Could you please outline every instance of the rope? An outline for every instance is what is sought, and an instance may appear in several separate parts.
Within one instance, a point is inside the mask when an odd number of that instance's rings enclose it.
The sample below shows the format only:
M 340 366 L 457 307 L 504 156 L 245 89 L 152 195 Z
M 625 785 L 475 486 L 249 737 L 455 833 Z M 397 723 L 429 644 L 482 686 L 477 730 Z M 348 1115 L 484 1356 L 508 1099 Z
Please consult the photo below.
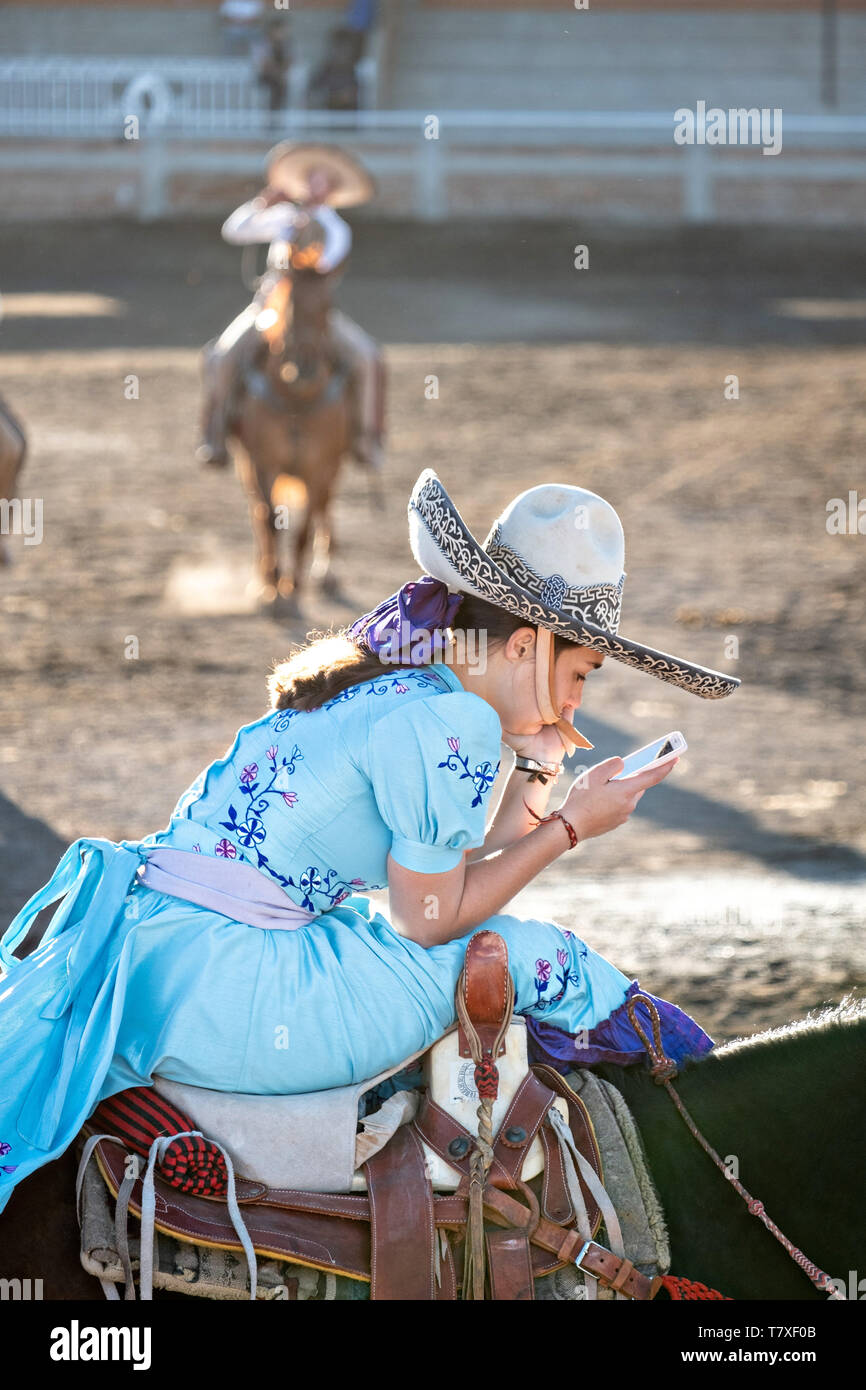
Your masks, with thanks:
M 91 1160 L 96 1145 L 103 1140 L 110 1140 L 121 1143 L 116 1137 L 107 1133 L 98 1133 L 89 1137 L 84 1144 L 76 1178 L 76 1213 L 79 1231 L 83 1230 L 82 1194 L 86 1170 Z M 106 1299 L 112 1301 L 119 1301 L 119 1294 L 114 1282 L 101 1277 L 99 1281 Z M 128 1249 L 125 1262 L 122 1252 L 118 1252 L 123 1264 L 128 1289 L 132 1280 L 132 1271 L 128 1261 Z
M 143 1302 L 152 1299 L 154 1265 L 156 1195 L 154 1182 L 155 1170 L 174 1138 L 201 1137 L 201 1131 L 189 1131 L 180 1135 L 155 1137 L 149 1151 L 147 1167 L 142 1180 L 140 1223 L 140 1296 Z M 234 1229 L 247 1260 L 250 1284 L 250 1299 L 255 1301 L 257 1289 L 257 1264 L 255 1252 L 238 1203 L 232 1162 L 227 1151 L 215 1141 L 210 1141 L 223 1157 L 228 1181 L 226 1204 Z M 115 1230 L 118 1252 L 125 1274 L 125 1300 L 135 1300 L 135 1287 L 128 1242 L 128 1209 L 131 1192 L 140 1174 L 130 1171 L 125 1174 L 118 1191 L 115 1218 Z M 125 1140 L 109 1134 L 96 1134 L 89 1137 L 84 1146 L 76 1180 L 76 1210 L 80 1228 L 82 1220 L 81 1198 L 86 1170 L 98 1142 L 108 1140 L 126 1148 Z M 105 1281 L 101 1280 L 107 1298 L 116 1298 L 118 1294 L 109 1292 Z
M 636 994 L 627 1001 L 627 1013 L 651 1060 L 650 1071 L 657 1084 L 663 1084 L 692 1135 L 724 1175 L 726 1179 L 747 1205 L 750 1214 L 757 1216 L 819 1291 L 826 1293 L 831 1300 L 845 1301 L 831 1277 L 812 1262 L 784 1234 L 766 1212 L 763 1203 L 752 1196 L 744 1186 L 729 1173 L 722 1159 L 701 1133 L 671 1083 L 671 1078 L 678 1075 L 676 1064 L 665 1055 L 661 1041 L 660 1020 L 655 1004 L 646 995 Z M 639 1002 L 645 1004 L 649 1013 L 653 1032 L 652 1044 L 637 1020 L 634 1006 Z
M 662 1282 L 671 1299 L 676 1301 L 693 1300 L 713 1300 L 734 1301 L 726 1296 L 700 1282 L 690 1280 L 684 1277 L 672 1275 L 663 1276 Z
M 149 1154 L 147 1167 L 142 1184 L 140 1223 L 141 1229 L 140 1296 L 142 1301 L 152 1300 L 154 1261 L 156 1197 L 154 1175 L 155 1166 L 160 1163 L 173 1140 L 187 1135 L 171 1136 L 158 1136 L 153 1142 Z M 224 1158 L 228 1179 L 226 1203 L 233 1227 L 246 1256 L 250 1285 L 250 1300 L 255 1301 L 257 1290 L 257 1264 L 255 1252 L 237 1200 L 233 1165 L 227 1150 L 214 1140 L 213 1142 Z M 200 1131 L 188 1131 L 190 1137 L 202 1137 Z
M 509 970 L 506 975 L 506 990 L 502 1021 L 492 1047 L 487 1052 L 469 1015 L 464 995 L 465 967 L 458 980 L 455 1000 L 457 1017 L 462 1027 L 475 1065 L 474 1080 L 479 1096 L 479 1105 L 477 1109 L 478 1135 L 470 1160 L 467 1232 L 464 1268 L 463 1297 L 475 1300 L 484 1300 L 485 1272 L 483 1194 L 493 1157 L 493 1105 L 498 1095 L 499 1076 L 496 1059 L 511 1022 L 514 1006 L 514 982 Z

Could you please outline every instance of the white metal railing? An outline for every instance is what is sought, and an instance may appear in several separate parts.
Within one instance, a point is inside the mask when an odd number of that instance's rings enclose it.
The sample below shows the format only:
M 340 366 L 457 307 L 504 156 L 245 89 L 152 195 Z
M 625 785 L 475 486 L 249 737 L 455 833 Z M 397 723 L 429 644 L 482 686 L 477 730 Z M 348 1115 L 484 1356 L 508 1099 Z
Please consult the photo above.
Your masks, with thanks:
M 683 216 L 691 222 L 713 218 L 715 183 L 727 179 L 768 180 L 784 178 L 862 182 L 866 173 L 866 116 L 783 115 L 783 153 L 765 158 L 758 146 L 677 146 L 673 139 L 673 111 L 604 112 L 446 111 L 440 113 L 363 109 L 355 113 L 305 110 L 307 69 L 297 64 L 291 73 L 288 109 L 269 112 L 264 94 L 245 59 L 16 59 L 0 61 L 0 140 L 14 136 L 17 144 L 0 149 L 0 169 L 103 169 L 136 174 L 139 214 L 144 220 L 166 214 L 171 176 L 186 171 L 252 175 L 260 170 L 263 145 L 280 136 L 335 138 L 361 155 L 374 174 L 401 174 L 413 180 L 415 215 L 435 221 L 448 215 L 450 175 L 468 173 L 488 177 L 542 174 L 572 181 L 584 176 L 680 179 Z M 359 76 L 369 101 L 376 85 L 375 59 Z M 58 148 L 58 141 L 104 140 L 98 149 Z M 52 148 L 35 143 L 51 135 Z M 138 122 L 130 135 L 130 116 Z
M 170 58 L 157 56 L 150 58 L 101 57 L 84 59 L 48 58 L 19 58 L 0 60 L 0 135 L 120 136 L 130 115 L 137 118 L 141 126 L 179 135 L 218 134 L 230 132 L 254 134 L 266 128 L 273 115 L 267 108 L 267 94 L 248 59 Z M 308 63 L 293 62 L 286 73 L 288 110 L 305 108 L 310 74 Z M 368 56 L 355 65 L 362 110 L 374 104 L 378 81 L 376 57 Z

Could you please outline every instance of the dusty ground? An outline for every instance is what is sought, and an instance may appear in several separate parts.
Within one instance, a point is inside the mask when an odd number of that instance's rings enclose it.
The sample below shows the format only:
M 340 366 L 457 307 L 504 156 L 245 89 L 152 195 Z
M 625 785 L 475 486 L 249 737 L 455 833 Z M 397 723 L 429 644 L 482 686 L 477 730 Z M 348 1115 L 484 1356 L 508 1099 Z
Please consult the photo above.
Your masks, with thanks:
M 653 992 L 675 998 L 721 1039 L 799 1015 L 864 982 L 866 877 L 863 734 L 866 537 L 827 534 L 827 500 L 865 494 L 863 396 L 866 276 L 857 236 L 840 233 L 628 233 L 564 224 L 427 228 L 362 221 L 340 303 L 387 344 L 390 428 L 386 514 L 372 523 L 363 472 L 347 465 L 335 507 L 346 604 L 308 594 L 302 620 L 280 624 L 255 612 L 247 592 L 252 542 L 236 478 L 203 474 L 194 463 L 198 347 L 244 304 L 237 259 L 209 223 L 150 227 L 79 224 L 0 228 L 4 319 L 0 327 L 0 388 L 26 423 L 32 445 L 21 494 L 44 500 L 43 543 L 11 539 L 15 566 L 0 573 L 0 926 L 48 876 L 68 841 L 83 834 L 131 839 L 164 825 L 181 790 L 264 706 L 264 673 L 308 629 L 346 622 L 416 573 L 406 542 L 405 501 L 419 470 L 433 466 L 480 537 L 509 498 L 538 481 L 573 481 L 606 495 L 622 514 L 628 542 L 623 632 L 742 676 L 743 688 L 726 702 L 703 702 L 609 662 L 586 692 L 584 729 L 602 756 L 636 747 L 672 727 L 685 731 L 691 753 L 625 828 L 562 859 L 520 896 L 515 911 L 565 921 Z M 572 269 L 574 243 L 590 244 L 590 271 Z M 124 399 L 128 375 L 139 377 L 139 399 Z M 424 399 L 428 376 L 439 377 L 439 400 Z M 729 375 L 739 377 L 739 400 L 723 397 Z

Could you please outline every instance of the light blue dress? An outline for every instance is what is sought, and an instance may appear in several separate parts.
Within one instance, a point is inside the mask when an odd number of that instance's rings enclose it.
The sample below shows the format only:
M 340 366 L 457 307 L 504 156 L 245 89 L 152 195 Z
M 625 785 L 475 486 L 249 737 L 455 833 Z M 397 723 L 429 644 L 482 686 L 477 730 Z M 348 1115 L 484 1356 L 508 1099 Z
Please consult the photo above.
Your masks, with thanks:
M 45 887 L 22 909 L 2 939 L 0 959 L 8 972 L 0 981 L 0 1211 L 14 1183 L 66 1149 L 99 1100 L 129 1086 L 148 1083 L 153 1074 L 212 1089 L 256 1093 L 296 1093 L 345 1085 L 374 1075 L 435 1041 L 454 1020 L 454 992 L 469 937 L 427 949 L 398 935 L 364 894 L 387 885 L 387 854 L 412 871 L 433 874 L 455 868 L 465 850 L 481 846 L 500 752 L 501 726 L 492 706 L 463 687 L 448 665 L 436 663 L 351 687 L 315 711 L 271 712 L 240 730 L 228 752 L 205 770 L 182 796 L 165 830 L 139 841 L 76 840 Z M 483 924 L 506 938 L 519 1011 L 574 1034 L 607 1018 L 626 998 L 629 979 L 572 933 L 550 922 L 497 915 Z M 279 884 L 292 900 L 319 915 L 296 930 L 264 930 L 144 886 L 135 877 L 149 850 L 158 845 L 245 862 Z M 38 949 L 20 963 L 11 955 L 41 908 L 63 896 Z

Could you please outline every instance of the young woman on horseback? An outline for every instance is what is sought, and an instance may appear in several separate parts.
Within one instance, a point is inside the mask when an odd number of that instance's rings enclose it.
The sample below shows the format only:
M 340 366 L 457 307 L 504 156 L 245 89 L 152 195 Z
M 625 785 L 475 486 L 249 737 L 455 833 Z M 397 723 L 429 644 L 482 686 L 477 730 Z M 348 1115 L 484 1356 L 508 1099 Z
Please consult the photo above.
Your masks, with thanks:
M 269 243 L 267 270 L 255 298 L 205 350 L 204 362 L 205 392 L 201 443 L 196 453 L 200 462 L 216 467 L 228 464 L 227 434 L 242 370 L 254 354 L 259 337 L 256 323 L 272 289 L 289 267 L 311 269 L 336 284 L 353 244 L 351 228 L 335 209 L 367 202 L 375 190 L 371 178 L 356 160 L 335 146 L 289 143 L 277 146 L 267 158 L 268 185 L 260 194 L 235 210 L 223 223 L 222 238 L 234 245 Z M 329 334 L 336 354 L 348 364 L 353 402 L 353 451 L 361 463 L 378 471 L 383 461 L 384 399 L 384 365 L 379 344 L 345 313 L 333 307 L 329 315 Z
M 565 485 L 536 486 L 512 501 L 480 546 L 434 473 L 426 469 L 413 490 L 409 507 L 411 547 L 422 574 L 341 633 L 306 647 L 272 672 L 271 709 L 248 725 L 181 797 L 166 829 L 135 843 L 82 838 L 70 847 L 51 880 L 18 914 L 0 944 L 7 975 L 0 983 L 0 1144 L 0 1209 L 16 1181 L 65 1150 L 101 1099 L 159 1076 L 220 1091 L 300 1093 L 363 1081 L 433 1043 L 455 1020 L 454 992 L 469 936 L 482 925 L 505 937 L 518 1010 L 525 1017 L 537 1053 L 565 1064 L 639 1060 L 643 1049 L 627 1020 L 626 1001 L 639 987 L 576 935 L 551 921 L 507 915 L 509 900 L 558 856 L 624 823 L 645 791 L 668 774 L 670 764 L 626 782 L 611 781 L 622 765 L 608 759 L 567 789 L 562 767 L 566 746 L 590 746 L 572 727 L 585 684 L 608 656 L 708 699 L 728 695 L 739 682 L 617 635 L 624 574 L 622 528 L 613 507 L 589 491 Z M 666 1051 L 674 1060 L 710 1050 L 713 1041 L 678 1008 L 658 999 Z M 13 957 L 39 910 L 63 898 L 37 950 L 20 963 Z M 374 911 L 367 892 L 388 887 L 389 914 Z M 499 768 L 503 742 L 519 756 L 510 772 Z

